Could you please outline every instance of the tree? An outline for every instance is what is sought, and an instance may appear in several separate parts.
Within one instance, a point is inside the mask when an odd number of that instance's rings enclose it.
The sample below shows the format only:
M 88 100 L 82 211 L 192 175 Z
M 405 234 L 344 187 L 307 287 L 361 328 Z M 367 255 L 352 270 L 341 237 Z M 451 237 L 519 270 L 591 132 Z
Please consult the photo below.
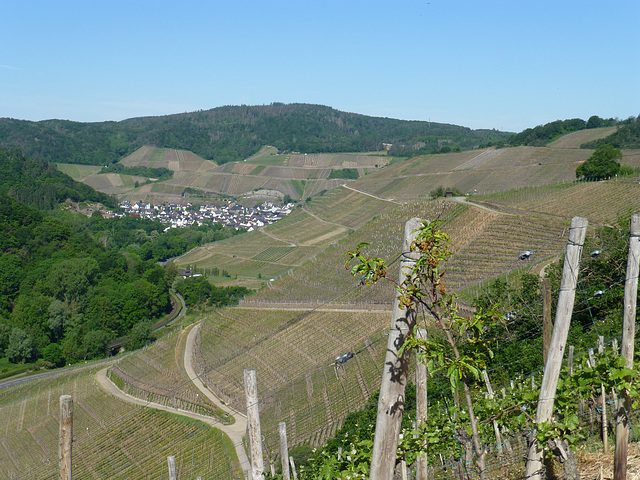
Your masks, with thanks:
M 11 363 L 23 363 L 31 359 L 33 350 L 31 337 L 29 337 L 25 331 L 17 327 L 14 327 L 9 337 L 9 344 L 5 352 L 8 359 Z
M 93 330 L 84 335 L 83 344 L 89 359 L 100 358 L 104 357 L 106 353 L 106 348 L 110 338 L 109 334 L 102 330 Z
M 608 144 L 603 144 L 597 148 L 594 152 L 584 163 L 577 167 L 576 172 L 576 178 L 583 179 L 602 180 L 616 175 L 620 170 L 620 165 L 619 160 L 623 159 L 621 151 Z
M 141 348 L 155 340 L 155 337 L 151 329 L 152 325 L 150 321 L 143 321 L 134 325 L 130 332 L 128 339 L 124 346 L 128 350 L 133 350 Z
M 44 349 L 43 354 L 43 359 L 56 367 L 60 367 L 64 365 L 64 357 L 63 353 L 62 348 L 58 343 L 51 343 Z
M 358 245 L 357 250 L 345 253 L 348 257 L 346 268 L 350 269 L 350 262 L 356 260 L 357 264 L 351 268 L 351 273 L 362 277 L 368 286 L 382 279 L 392 281 L 398 293 L 400 307 L 413 310 L 425 309 L 432 322 L 424 326 L 434 333 L 428 338 L 420 338 L 415 331 L 405 342 L 402 349 L 414 349 L 419 359 L 426 364 L 429 374 L 445 373 L 449 380 L 453 396 L 461 382 L 463 387 L 473 446 L 476 456 L 476 463 L 481 479 L 485 478 L 485 463 L 487 452 L 480 441 L 479 420 L 475 414 L 471 388 L 475 382 L 481 380 L 481 371 L 486 368 L 486 359 L 493 354 L 484 336 L 486 330 L 497 325 L 501 317 L 495 305 L 486 310 L 478 309 L 475 315 L 464 317 L 459 314 L 455 295 L 448 292 L 443 280 L 445 273 L 444 263 L 451 254 L 449 236 L 439 229 L 440 221 L 423 221 L 415 241 L 411 245 L 410 250 L 421 254 L 401 285 L 387 276 L 387 265 L 383 259 L 367 257 L 360 252 L 366 243 Z

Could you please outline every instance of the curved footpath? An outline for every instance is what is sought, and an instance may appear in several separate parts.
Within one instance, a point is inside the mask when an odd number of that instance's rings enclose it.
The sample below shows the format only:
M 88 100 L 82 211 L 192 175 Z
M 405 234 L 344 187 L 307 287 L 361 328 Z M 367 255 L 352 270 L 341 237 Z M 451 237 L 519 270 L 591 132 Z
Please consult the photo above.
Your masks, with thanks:
M 181 415 L 201 421 L 220 430 L 229 436 L 234 445 L 241 468 L 245 473 L 251 469 L 250 464 L 243 445 L 243 439 L 246 429 L 246 416 L 222 403 L 204 384 L 195 372 L 193 365 L 193 360 L 196 335 L 202 323 L 198 323 L 190 329 L 186 342 L 184 364 L 187 375 L 194 385 L 216 405 L 221 409 L 234 416 L 235 422 L 230 425 L 225 425 L 215 418 L 139 399 L 125 393 L 116 386 L 106 375 L 107 368 L 100 370 L 96 375 L 97 382 L 108 392 L 124 401 L 134 404 L 162 410 Z

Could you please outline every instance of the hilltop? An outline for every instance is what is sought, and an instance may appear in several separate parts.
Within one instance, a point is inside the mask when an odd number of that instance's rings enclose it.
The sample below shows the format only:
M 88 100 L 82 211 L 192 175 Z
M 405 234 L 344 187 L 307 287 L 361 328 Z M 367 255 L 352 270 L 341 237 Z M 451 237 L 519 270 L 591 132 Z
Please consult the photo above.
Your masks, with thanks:
M 263 145 L 271 145 L 282 151 L 313 153 L 384 151 L 386 145 L 402 144 L 404 149 L 421 148 L 428 144 L 433 151 L 444 145 L 449 149 L 471 148 L 510 137 L 509 133 L 490 130 L 473 130 L 465 127 L 424 121 L 410 121 L 368 116 L 344 112 L 322 105 L 274 103 L 260 106 L 227 106 L 187 113 L 153 117 L 140 117 L 117 122 L 82 123 L 63 120 L 50 120 L 35 122 L 3 118 L 0 122 L 0 146 L 21 148 L 26 155 L 40 157 L 52 162 L 98 165 L 110 164 L 146 145 L 163 148 L 188 150 L 204 158 L 220 164 L 244 159 L 258 152 Z

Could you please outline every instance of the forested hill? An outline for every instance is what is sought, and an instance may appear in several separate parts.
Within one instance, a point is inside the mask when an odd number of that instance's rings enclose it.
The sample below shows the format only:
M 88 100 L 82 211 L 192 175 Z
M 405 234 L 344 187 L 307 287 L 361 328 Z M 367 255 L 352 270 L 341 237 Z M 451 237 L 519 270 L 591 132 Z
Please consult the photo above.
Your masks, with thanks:
M 606 127 L 618 127 L 618 131 L 606 138 L 581 145 L 581 148 L 595 148 L 604 143 L 612 145 L 617 148 L 637 148 L 640 143 L 640 129 L 637 117 L 630 117 L 624 121 L 612 118 L 604 119 L 594 115 L 586 121 L 579 118 L 564 120 L 559 120 L 527 129 L 511 137 L 508 141 L 509 146 L 527 145 L 532 146 L 544 146 L 564 135 L 586 129 L 592 129 Z
M 393 144 L 394 154 L 406 154 L 420 150 L 420 153 L 472 148 L 507 139 L 511 134 L 492 130 L 473 130 L 465 127 L 431 122 L 398 120 L 343 112 L 325 106 L 305 104 L 275 104 L 259 106 L 226 106 L 203 111 L 163 116 L 134 118 L 118 122 L 85 123 L 62 120 L 49 120 L 37 122 L 0 118 L 0 146 L 21 148 L 25 155 L 43 158 L 51 162 L 105 165 L 114 162 L 144 145 L 189 150 L 207 159 L 222 163 L 244 159 L 255 153 L 264 145 L 271 145 L 283 151 L 297 151 L 306 153 L 376 151 L 382 150 L 385 144 Z
M 616 148 L 621 149 L 623 148 L 634 149 L 640 148 L 640 117 L 635 118 L 625 122 L 615 133 L 605 138 L 583 145 L 586 148 L 594 148 L 594 149 L 603 144 L 609 144 Z
M 103 193 L 95 191 L 92 187 L 75 181 L 67 175 L 57 170 L 55 165 L 43 159 L 28 158 L 17 149 L 9 151 L 0 148 L 0 192 L 28 205 L 41 209 L 52 209 L 60 203 L 68 199 L 78 202 L 83 201 L 99 202 L 110 207 L 115 207 L 116 203 L 114 199 Z

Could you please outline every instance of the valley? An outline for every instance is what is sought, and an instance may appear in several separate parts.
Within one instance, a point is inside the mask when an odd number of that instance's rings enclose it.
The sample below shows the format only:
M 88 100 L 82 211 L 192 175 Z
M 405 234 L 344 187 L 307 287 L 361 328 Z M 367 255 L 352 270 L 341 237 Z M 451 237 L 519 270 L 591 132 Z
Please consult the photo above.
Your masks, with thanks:
M 296 208 L 278 222 L 191 250 L 173 261 L 177 267 L 206 272 L 214 268 L 230 272 L 227 278 L 210 277 L 216 284 L 248 286 L 257 290 L 233 308 L 190 308 L 182 321 L 164 336 L 144 349 L 118 355 L 107 369 L 97 365 L 0 391 L 3 437 L 0 466 L 12 478 L 47 478 L 48 465 L 55 463 L 56 403 L 60 393 L 73 394 L 77 407 L 74 452 L 78 460 L 77 478 L 160 478 L 167 455 L 177 455 L 183 478 L 189 473 L 207 478 L 243 478 L 248 459 L 242 457 L 244 424 L 243 369 L 256 368 L 267 466 L 278 459 L 278 423 L 287 422 L 290 448 L 306 445 L 318 448 L 341 428 L 348 414 L 365 406 L 379 389 L 394 290 L 390 283 L 365 287 L 344 268 L 345 252 L 362 242 L 371 243 L 367 253 L 391 259 L 390 277 L 396 277 L 404 224 L 408 218 L 439 219 L 451 239 L 453 253 L 446 269 L 446 282 L 467 309 L 497 279 L 538 274 L 542 265 L 554 263 L 562 254 L 571 217 L 587 217 L 591 236 L 598 227 L 615 224 L 618 217 L 640 212 L 640 185 L 636 175 L 597 182 L 575 182 L 576 167 L 594 152 L 578 147 L 583 143 L 611 134 L 611 127 L 569 134 L 543 147 L 488 148 L 401 158 L 386 154 L 340 153 L 280 154 L 275 147 L 265 147 L 245 160 L 219 165 L 185 150 L 143 146 L 120 161 L 127 166 L 165 167 L 173 172 L 172 178 L 160 181 L 146 177 L 98 173 L 99 167 L 58 163 L 60 170 L 102 192 L 130 202 L 186 202 L 202 204 L 215 197 L 231 197 L 248 206 L 267 201 L 295 200 Z M 624 150 L 623 165 L 640 169 L 640 150 Z M 463 193 L 463 197 L 431 198 L 431 192 L 440 186 Z M 356 169 L 358 179 L 331 178 L 332 171 Z M 336 364 L 335 358 L 349 351 L 354 356 L 343 364 Z M 215 428 L 177 417 L 174 413 L 200 419 Z M 540 370 L 521 372 L 539 382 Z M 522 261 L 519 254 L 528 249 L 534 254 Z M 114 395 L 113 385 L 129 397 Z

